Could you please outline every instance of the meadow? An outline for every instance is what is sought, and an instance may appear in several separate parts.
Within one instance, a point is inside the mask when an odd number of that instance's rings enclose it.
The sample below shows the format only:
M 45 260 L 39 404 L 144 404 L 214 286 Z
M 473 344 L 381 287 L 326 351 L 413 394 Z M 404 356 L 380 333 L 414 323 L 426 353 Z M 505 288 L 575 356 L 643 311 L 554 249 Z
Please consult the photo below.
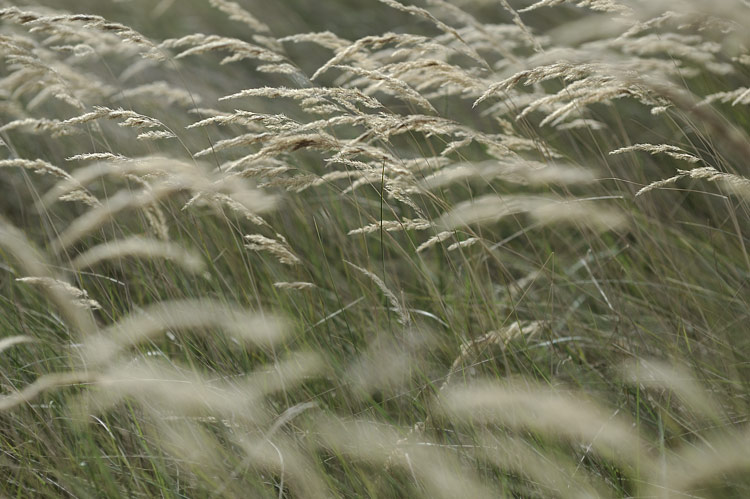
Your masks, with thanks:
M 742 498 L 750 496 L 750 209 L 750 29 L 750 4 L 745 0 L 235 0 L 0 0 L 0 494 L 5 497 L 524 497 Z

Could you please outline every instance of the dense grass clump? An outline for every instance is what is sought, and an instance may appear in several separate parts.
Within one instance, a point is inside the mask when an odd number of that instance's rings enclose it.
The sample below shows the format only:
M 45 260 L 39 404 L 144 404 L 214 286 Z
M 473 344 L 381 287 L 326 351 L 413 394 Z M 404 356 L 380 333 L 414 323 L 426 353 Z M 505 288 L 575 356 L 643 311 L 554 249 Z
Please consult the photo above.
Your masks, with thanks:
M 1 491 L 4 496 L 140 497 L 745 497 L 749 495 L 750 296 L 748 135 L 750 10 L 744 1 L 591 0 L 245 1 L 212 0 L 0 2 L 0 219 Z

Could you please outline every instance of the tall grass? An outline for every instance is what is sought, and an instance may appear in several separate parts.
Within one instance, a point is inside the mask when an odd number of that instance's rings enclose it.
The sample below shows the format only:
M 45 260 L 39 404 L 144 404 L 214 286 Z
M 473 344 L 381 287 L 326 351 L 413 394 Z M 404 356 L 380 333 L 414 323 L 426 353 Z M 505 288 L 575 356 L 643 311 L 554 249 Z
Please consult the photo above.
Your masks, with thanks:
M 140 1 L 123 2 L 0 2 L 2 197 L 0 225 L 1 487 L 6 496 L 164 497 L 745 497 L 750 493 L 748 332 L 750 260 L 746 234 L 750 229 L 747 118 L 750 10 L 745 2 L 445 0 L 360 2 Z

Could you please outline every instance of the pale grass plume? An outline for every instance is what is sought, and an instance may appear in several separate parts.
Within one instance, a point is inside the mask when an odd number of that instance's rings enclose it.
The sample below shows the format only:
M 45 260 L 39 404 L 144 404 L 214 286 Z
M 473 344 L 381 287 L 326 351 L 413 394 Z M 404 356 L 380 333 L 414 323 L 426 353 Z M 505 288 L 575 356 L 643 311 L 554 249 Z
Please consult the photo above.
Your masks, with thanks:
M 136 138 L 138 140 L 155 140 L 170 139 L 178 137 L 173 133 L 166 130 L 161 130 L 157 131 L 149 131 L 140 133 Z
M 214 300 L 204 299 L 166 301 L 153 305 L 140 312 L 133 313 L 85 340 L 84 349 L 91 363 L 105 363 L 123 351 L 142 342 L 152 339 L 168 331 L 185 329 L 208 332 L 213 329 L 219 329 L 232 338 L 249 344 L 268 345 L 281 341 L 286 333 L 285 323 L 278 317 L 258 312 L 252 312 Z
M 244 24 L 257 33 L 270 33 L 270 30 L 268 26 L 260 21 L 248 11 L 241 7 L 238 3 L 226 0 L 209 0 L 210 4 L 224 13 L 228 15 L 230 20 L 233 20 Z
M 534 489 L 539 489 L 539 493 L 545 496 L 575 499 L 584 498 L 596 499 L 609 496 L 605 484 L 601 483 L 594 475 L 583 469 L 565 454 L 551 452 L 549 448 L 539 449 L 533 442 L 516 436 L 495 434 L 489 431 L 483 431 L 478 434 L 477 441 L 481 444 L 477 446 L 476 458 L 492 464 L 501 470 L 513 472 L 527 478 Z
M 91 207 L 97 207 L 101 206 L 101 202 L 66 171 L 46 161 L 39 159 L 32 160 L 22 159 L 9 159 L 5 160 L 0 160 L 0 168 L 14 167 L 18 167 L 30 170 L 36 173 L 50 175 L 62 179 L 71 187 L 67 192 L 57 193 L 56 198 L 63 201 L 79 201 Z
M 275 63 L 282 62 L 286 59 L 281 55 L 270 49 L 235 38 L 225 37 L 214 35 L 195 34 L 176 39 L 167 39 L 158 46 L 163 49 L 182 48 L 186 46 L 190 47 L 176 54 L 174 59 L 180 59 L 191 56 L 218 51 L 223 52 L 229 52 L 233 54 L 222 58 L 221 65 L 249 59 Z
M 494 180 L 499 180 L 527 185 L 545 185 L 549 184 L 570 185 L 578 185 L 591 183 L 596 179 L 592 171 L 586 169 L 569 165 L 550 163 L 544 163 L 511 157 L 503 160 L 491 160 L 475 163 L 459 163 L 441 168 L 436 172 L 425 177 L 420 183 L 421 187 L 428 190 L 438 189 L 454 183 L 470 180 L 480 180 L 488 183 Z
M 144 181 L 143 177 L 149 174 L 158 178 L 173 175 L 180 175 L 180 178 L 188 178 L 193 166 L 179 161 L 156 157 L 136 158 L 128 158 L 124 156 L 107 153 L 87 153 L 68 157 L 66 161 L 95 161 L 95 163 L 75 169 L 72 174 L 68 174 L 43 196 L 38 204 L 40 208 L 47 209 L 58 199 L 103 177 L 116 177 L 125 178 L 136 181 L 141 185 L 149 185 Z
M 201 97 L 193 94 L 187 90 L 176 87 L 171 85 L 165 81 L 158 81 L 149 83 L 126 89 L 119 93 L 115 100 L 124 100 L 128 101 L 132 99 L 144 100 L 158 102 L 164 106 L 171 106 L 175 104 L 182 106 L 194 106 L 201 102 Z
M 235 213 L 241 216 L 255 224 L 261 226 L 268 226 L 268 224 L 260 215 L 251 209 L 253 203 L 245 203 L 241 202 L 242 196 L 239 196 L 239 200 L 229 194 L 219 192 L 217 193 L 200 193 L 189 200 L 183 208 L 183 210 L 188 208 L 193 205 L 209 204 L 215 207 L 225 206 Z
M 597 131 L 601 130 L 605 130 L 608 128 L 606 124 L 602 122 L 593 119 L 587 118 L 577 118 L 567 122 L 563 123 L 556 126 L 557 130 L 566 130 L 587 129 Z
M 554 203 L 548 203 L 537 206 L 528 212 L 540 224 L 553 226 L 559 223 L 565 223 L 600 232 L 624 229 L 628 227 L 629 222 L 624 212 L 616 208 L 603 206 L 602 200 L 581 198 L 579 199 L 573 198 Z
M 62 121 L 58 119 L 38 118 L 24 118 L 11 121 L 0 127 L 0 132 L 4 132 L 13 130 L 22 129 L 30 133 L 39 134 L 49 133 L 53 137 L 58 137 L 80 133 L 80 131 L 72 127 L 62 126 Z
M 416 328 L 407 328 L 397 337 L 385 332 L 378 333 L 347 367 L 345 377 L 350 385 L 351 395 L 356 398 L 366 397 L 376 392 L 396 395 L 401 392 L 408 389 L 409 383 L 418 374 L 414 367 L 419 365 L 429 353 L 430 349 L 437 345 L 435 335 L 426 329 Z
M 84 252 L 76 256 L 71 263 L 72 268 L 79 270 L 92 267 L 109 260 L 119 260 L 130 257 L 154 259 L 165 259 L 173 262 L 189 272 L 194 273 L 202 272 L 206 267 L 201 257 L 177 244 L 154 239 L 137 236 L 132 236 L 127 238 L 115 240 L 91 247 Z
M 126 110 L 122 108 L 113 109 L 105 106 L 94 106 L 92 111 L 80 115 L 75 117 L 69 118 L 61 123 L 62 126 L 80 125 L 96 121 L 102 119 L 116 120 L 120 121 L 119 125 L 123 127 L 138 128 L 154 128 L 156 127 L 167 128 L 162 122 L 156 119 L 136 112 L 131 110 Z
M 740 429 L 721 435 L 717 435 L 692 445 L 684 444 L 666 462 L 665 485 L 655 484 L 646 492 L 658 495 L 663 487 L 671 492 L 688 495 L 710 483 L 722 482 L 729 476 L 738 473 L 745 473 L 750 466 L 750 436 L 746 429 Z
M 97 301 L 90 298 L 87 291 L 83 290 L 72 285 L 67 282 L 49 277 L 20 277 L 15 281 L 45 288 L 53 288 L 69 296 L 72 303 L 84 309 L 96 310 L 102 307 Z
M 210 195 L 227 191 L 233 201 L 249 212 L 254 213 L 264 212 L 273 206 L 274 198 L 248 186 L 239 178 L 213 180 L 194 170 L 161 177 L 153 183 L 148 183 L 140 177 L 130 175 L 126 177 L 143 185 L 144 189 L 132 193 L 126 190 L 119 191 L 104 204 L 89 210 L 71 223 L 52 243 L 53 251 L 60 253 L 123 212 L 129 210 L 142 210 L 157 235 L 167 240 L 167 222 L 158 206 L 158 202 L 183 190 L 191 190 Z M 93 165 L 85 170 L 82 177 L 88 179 L 97 178 L 103 174 L 122 173 L 120 165 Z M 150 160 L 136 167 L 149 169 L 153 164 Z M 54 191 L 56 196 L 65 189 L 64 185 Z M 158 159 L 155 166 L 165 166 Z
M 16 345 L 24 343 L 35 342 L 36 340 L 32 337 L 21 335 L 17 335 L 15 336 L 11 336 L 0 339 L 0 353 Z
M 279 234 L 276 234 L 276 239 L 271 238 L 258 234 L 245 235 L 247 243 L 245 247 L 254 251 L 264 251 L 273 255 L 280 263 L 291 266 L 300 264 L 301 260 L 294 254 L 285 238 Z
M 442 242 L 446 240 L 454 235 L 454 231 L 442 231 L 435 235 L 431 237 L 426 241 L 417 247 L 416 252 L 419 253 L 428 249 L 433 246 Z
M 447 247 L 447 251 L 454 251 L 459 249 L 464 248 L 470 247 L 481 241 L 481 239 L 477 237 L 470 237 L 461 241 L 453 243 Z
M 231 113 L 222 111 L 206 109 L 193 109 L 202 116 L 211 115 L 187 126 L 186 129 L 205 127 L 211 125 L 217 125 L 221 126 L 230 125 L 240 125 L 250 129 L 255 132 L 259 132 L 263 131 L 263 127 L 259 122 L 258 113 L 236 109 Z
M 278 289 L 285 290 L 308 290 L 313 289 L 317 287 L 314 283 L 302 281 L 294 281 L 292 282 L 280 281 L 274 283 L 274 287 Z
M 517 11 L 511 6 L 507 0 L 500 0 L 500 3 L 503 8 L 510 13 L 514 24 L 519 28 L 526 38 L 531 46 L 538 52 L 544 51 L 543 50 L 542 46 L 533 34 L 530 28 L 525 24 Z
M 667 389 L 673 392 L 679 399 L 686 406 L 694 413 L 713 422 L 718 423 L 725 419 L 720 413 L 721 405 L 711 396 L 710 392 L 699 384 L 692 373 L 687 368 L 662 361 L 640 359 L 625 363 L 620 368 L 623 379 L 635 384 L 648 388 Z
M 690 163 L 695 163 L 700 161 L 700 158 L 688 153 L 682 149 L 676 146 L 665 144 L 650 144 L 642 143 L 617 149 L 609 152 L 610 155 L 623 154 L 621 153 L 636 151 L 643 151 L 648 152 L 653 155 L 658 154 L 664 154 L 673 158 L 686 161 Z
M 742 176 L 719 171 L 712 167 L 701 167 L 690 170 L 678 170 L 677 175 L 669 178 L 653 182 L 640 189 L 636 194 L 636 197 L 653 190 L 673 184 L 679 180 L 685 178 L 702 179 L 711 182 L 717 182 L 732 192 L 746 199 L 750 199 L 750 180 Z
M 259 160 L 270 158 L 288 152 L 293 152 L 301 149 L 322 150 L 326 151 L 336 149 L 341 146 L 341 142 L 334 137 L 326 133 L 305 133 L 299 134 L 294 133 L 290 134 L 282 134 L 273 136 L 262 146 L 258 152 L 252 153 L 238 159 L 223 164 L 221 168 L 224 172 L 228 172 L 251 165 Z
M 139 359 L 137 362 L 117 363 L 108 368 L 97 377 L 96 384 L 98 390 L 88 392 L 87 397 L 88 404 L 95 412 L 102 412 L 127 399 L 131 399 L 152 410 L 161 412 L 174 411 L 187 416 L 197 416 L 212 414 L 225 416 L 240 415 L 247 420 L 260 419 L 264 417 L 264 409 L 259 403 L 258 394 L 244 388 L 239 383 L 211 381 L 207 376 L 160 361 Z
M 213 424 L 207 424 L 203 420 L 212 416 L 192 416 L 184 415 L 176 417 L 168 417 L 162 411 L 150 411 L 153 428 L 148 434 L 172 455 L 182 457 L 175 463 L 187 472 L 195 472 L 212 473 L 225 488 L 224 493 L 228 495 L 241 495 L 240 491 L 233 483 L 231 472 L 223 464 L 223 449 L 213 432 Z M 90 400 L 89 404 L 96 406 L 96 400 Z M 152 425 L 147 425 L 145 429 L 149 429 Z M 233 424 L 228 419 L 226 423 Z
M 607 230 L 617 228 L 627 224 L 624 216 L 617 210 L 600 206 L 593 200 L 575 199 L 558 199 L 550 196 L 510 195 L 499 196 L 487 195 L 472 200 L 459 203 L 452 209 L 441 216 L 438 222 L 439 226 L 449 230 L 474 224 L 483 224 L 496 222 L 505 217 L 526 213 L 544 224 L 554 224 L 562 222 L 572 223 L 598 230 Z
M 22 389 L 14 393 L 8 395 L 0 396 L 0 411 L 7 411 L 21 405 L 29 403 L 45 392 L 55 388 L 63 387 L 73 385 L 87 384 L 97 381 L 97 376 L 87 372 L 84 371 L 80 372 L 70 372 L 44 375 L 38 378 L 32 383 L 26 386 Z
M 326 40 L 321 41 L 337 53 L 314 73 L 310 80 L 315 80 L 323 73 L 349 59 L 353 60 L 362 65 L 368 64 L 366 56 L 373 49 L 378 49 L 391 44 L 398 48 L 406 46 L 418 46 L 424 49 L 428 48 L 441 51 L 446 48 L 436 44 L 427 37 L 409 34 L 388 32 L 381 35 L 375 35 L 363 37 L 353 42 L 338 40 L 334 44 Z M 319 36 L 299 38 L 300 41 L 317 41 Z
M 18 167 L 30 170 L 40 174 L 48 174 L 63 179 L 70 179 L 71 177 L 69 173 L 56 166 L 55 166 L 48 162 L 40 159 L 31 160 L 25 159 L 6 159 L 4 160 L 0 160 L 0 168 Z
M 322 447 L 333 451 L 347 459 L 362 461 L 386 467 L 386 471 L 395 467 L 411 478 L 412 493 L 420 497 L 452 498 L 463 497 L 487 498 L 496 496 L 496 492 L 482 482 L 480 478 L 457 458 L 451 451 L 429 441 L 423 441 L 416 439 L 405 439 L 399 429 L 388 424 L 359 419 L 346 421 L 329 418 L 317 424 L 317 432 Z
M 422 17 L 433 23 L 440 30 L 452 36 L 461 43 L 462 51 L 481 65 L 486 66 L 489 65 L 474 48 L 466 42 L 459 32 L 454 28 L 437 19 L 435 16 L 425 9 L 410 5 L 405 5 L 395 0 L 377 0 L 393 8 L 416 16 Z
M 55 253 L 59 253 L 67 249 L 84 237 L 96 230 L 122 212 L 131 209 L 147 209 L 154 203 L 178 191 L 178 186 L 166 186 L 162 185 L 152 189 L 146 189 L 134 194 L 126 191 L 121 191 L 114 195 L 103 205 L 92 209 L 72 222 L 52 243 L 52 249 Z
M 387 220 L 375 222 L 362 227 L 350 230 L 347 235 L 353 235 L 368 234 L 382 230 L 389 232 L 412 230 L 425 230 L 433 227 L 433 223 L 426 219 L 419 218 L 417 219 Z
M 306 105 L 315 107 L 328 103 L 333 103 L 353 111 L 357 109 L 356 105 L 360 105 L 368 109 L 378 109 L 384 106 L 375 98 L 367 95 L 358 89 L 335 87 L 322 87 L 293 89 L 285 87 L 263 87 L 252 89 L 247 89 L 219 98 L 220 101 L 249 97 L 282 98 L 288 98 L 307 103 Z
M 633 426 L 624 416 L 619 416 L 617 411 L 608 410 L 589 400 L 581 393 L 567 393 L 538 385 L 528 380 L 507 381 L 501 382 L 478 382 L 464 386 L 451 386 L 441 391 L 439 406 L 452 420 L 469 424 L 499 424 L 515 430 L 529 430 L 557 438 L 564 437 L 573 441 L 580 441 L 606 456 L 614 456 L 619 463 L 634 468 L 640 465 L 641 472 L 648 474 L 659 468 L 646 451 L 650 447 L 632 430 Z
M 112 161 L 128 161 L 132 159 L 122 155 L 109 152 L 101 152 L 99 153 L 87 153 L 77 154 L 66 158 L 66 161 L 103 161 L 107 160 Z
M 176 412 L 184 416 L 207 416 L 214 415 L 244 424 L 262 425 L 270 423 L 269 406 L 263 401 L 267 396 L 290 389 L 313 376 L 319 375 L 324 369 L 320 356 L 309 352 L 296 352 L 265 366 L 264 370 L 218 380 L 167 361 L 140 357 L 129 361 L 115 362 L 99 376 L 97 384 L 102 390 L 92 393 L 89 400 L 97 406 L 99 411 L 118 403 L 125 398 L 137 399 L 144 407 L 162 415 Z
M 241 440 L 240 444 L 246 455 L 251 467 L 258 471 L 264 470 L 281 475 L 281 484 L 287 487 L 296 497 L 325 498 L 331 497 L 334 493 L 326 483 L 326 480 L 314 462 L 313 457 L 303 451 L 294 439 L 277 437 L 272 440 L 270 436 L 263 439 L 252 440 L 246 438 Z M 280 490 L 285 490 L 280 486 Z
M 703 105 L 710 104 L 717 101 L 724 103 L 731 103 L 732 106 L 741 105 L 746 105 L 750 104 L 750 88 L 742 87 L 732 91 L 720 92 L 711 94 L 705 97 L 699 104 Z
M 222 195 L 232 198 L 233 202 L 247 210 L 254 212 L 265 212 L 275 204 L 274 196 L 266 194 L 250 186 L 244 179 L 233 176 L 210 173 L 206 165 L 160 156 L 148 156 L 136 158 L 128 158 L 123 156 L 95 155 L 83 154 L 79 159 L 103 159 L 98 162 L 75 170 L 71 179 L 59 182 L 56 186 L 43 196 L 41 205 L 46 208 L 58 196 L 67 194 L 76 184 L 87 185 L 103 177 L 110 177 L 130 180 L 142 185 L 146 191 L 150 189 L 173 188 L 177 190 L 187 190 L 193 192 L 193 197 L 184 206 L 189 206 L 202 197 L 223 199 Z
M 287 36 L 277 39 L 281 42 L 302 43 L 314 43 L 325 48 L 336 51 L 342 50 L 351 45 L 351 41 L 340 37 L 334 33 L 329 31 L 319 32 L 301 33 Z
M 378 83 L 374 88 L 381 89 L 385 88 L 393 95 L 407 102 L 412 103 L 427 111 L 437 114 L 437 111 L 429 101 L 407 83 L 401 79 L 393 77 L 378 70 L 370 70 L 353 66 L 345 65 L 335 65 L 334 68 L 340 69 L 348 73 L 368 79 Z

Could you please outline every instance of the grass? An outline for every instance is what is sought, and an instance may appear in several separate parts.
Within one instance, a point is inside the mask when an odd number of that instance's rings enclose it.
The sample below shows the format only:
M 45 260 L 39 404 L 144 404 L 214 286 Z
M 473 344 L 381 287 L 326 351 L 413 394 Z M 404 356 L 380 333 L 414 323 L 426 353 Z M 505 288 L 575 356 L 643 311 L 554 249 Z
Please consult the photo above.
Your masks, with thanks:
M 1 469 L 3 495 L 51 497 L 361 497 L 745 497 L 748 493 L 748 257 L 747 88 L 747 7 L 741 2 L 653 2 L 442 2 L 294 2 L 132 2 L 0 2 L 1 77 L 0 240 Z

